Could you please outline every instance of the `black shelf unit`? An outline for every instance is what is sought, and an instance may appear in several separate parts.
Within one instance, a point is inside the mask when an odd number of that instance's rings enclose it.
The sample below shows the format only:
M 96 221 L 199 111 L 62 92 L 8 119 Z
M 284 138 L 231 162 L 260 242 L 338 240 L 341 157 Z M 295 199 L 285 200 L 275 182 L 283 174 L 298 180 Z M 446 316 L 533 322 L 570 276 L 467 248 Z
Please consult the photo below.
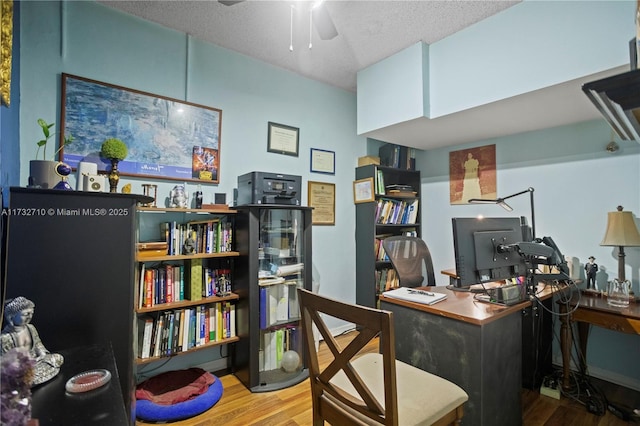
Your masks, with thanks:
M 291 313 L 287 320 L 261 324 L 261 302 L 259 276 L 264 276 L 269 264 L 279 266 L 300 263 L 304 265 L 294 279 L 298 280 L 296 286 L 310 290 L 312 286 L 312 239 L 311 216 L 312 208 L 297 206 L 265 204 L 252 204 L 236 207 L 238 214 L 236 218 L 236 248 L 239 252 L 236 269 L 235 290 L 239 297 L 236 310 L 236 327 L 239 340 L 236 344 L 235 374 L 246 387 L 253 392 L 263 392 L 286 388 L 301 382 L 308 377 L 308 369 L 304 354 L 299 314 Z M 296 342 L 290 349 L 295 350 L 302 361 L 296 371 L 286 372 L 278 364 L 273 368 L 266 367 L 264 345 L 265 334 L 280 330 L 297 328 Z M 295 288 L 291 288 L 288 298 L 296 297 Z M 283 254 L 276 251 L 290 248 L 292 252 Z M 297 229 L 295 239 L 290 232 L 289 227 Z
M 412 197 L 405 194 L 401 196 L 375 192 L 375 201 L 356 204 L 356 303 L 363 306 L 378 307 L 378 291 L 376 283 L 376 271 L 387 268 L 391 268 L 390 262 L 376 260 L 375 249 L 376 235 L 400 235 L 406 228 L 414 228 L 418 237 L 422 236 L 420 220 L 421 207 L 421 177 L 419 171 L 402 169 L 377 165 L 366 165 L 355 168 L 355 180 L 373 178 L 374 184 L 374 189 L 378 187 L 377 183 L 381 174 L 384 181 L 384 186 L 399 185 L 411 187 L 415 193 Z M 401 201 L 418 201 L 418 207 L 415 213 L 415 223 L 395 224 L 384 224 L 376 223 L 376 210 L 381 199 L 385 199 Z
M 152 198 L 131 194 L 123 194 L 23 188 L 10 189 L 10 205 L 8 211 L 8 237 L 6 298 L 23 296 L 36 303 L 33 321 L 46 348 L 52 352 L 63 352 L 76 347 L 97 344 L 112 347 L 117 370 L 110 373 L 118 378 L 130 424 L 135 424 L 135 406 L 132 399 L 135 390 L 133 340 L 134 294 L 132 283 L 134 278 L 136 209 L 137 202 L 149 202 Z

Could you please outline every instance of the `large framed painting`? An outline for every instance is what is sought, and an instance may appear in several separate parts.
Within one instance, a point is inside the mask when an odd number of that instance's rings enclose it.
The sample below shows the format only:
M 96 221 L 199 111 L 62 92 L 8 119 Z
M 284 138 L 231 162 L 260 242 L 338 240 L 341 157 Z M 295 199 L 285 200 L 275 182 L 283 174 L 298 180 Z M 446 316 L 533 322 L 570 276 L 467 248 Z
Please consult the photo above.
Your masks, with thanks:
M 76 138 L 60 152 L 60 159 L 75 169 L 80 161 L 97 163 L 99 172 L 109 170 L 110 162 L 100 157 L 101 144 L 108 138 L 119 138 L 128 146 L 128 156 L 117 165 L 121 175 L 218 184 L 220 177 L 220 159 L 222 110 L 101 82 L 67 74 L 62 74 L 61 141 L 67 133 Z
M 468 204 L 468 200 L 474 198 L 486 198 L 493 199 L 497 197 L 496 180 L 496 154 L 495 145 L 484 146 L 455 151 L 450 151 L 449 156 L 450 190 L 450 204 Z

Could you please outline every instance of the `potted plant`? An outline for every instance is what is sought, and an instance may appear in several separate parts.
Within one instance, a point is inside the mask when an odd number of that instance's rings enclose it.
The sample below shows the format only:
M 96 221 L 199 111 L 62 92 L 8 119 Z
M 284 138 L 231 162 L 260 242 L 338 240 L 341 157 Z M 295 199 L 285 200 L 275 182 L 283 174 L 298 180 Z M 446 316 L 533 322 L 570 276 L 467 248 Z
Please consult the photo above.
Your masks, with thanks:
M 59 162 L 54 159 L 66 144 L 70 144 L 74 139 L 71 134 L 65 137 L 60 146 L 54 153 L 53 160 L 47 160 L 46 150 L 49 139 L 56 133 L 51 132 L 51 128 L 56 124 L 48 123 L 44 120 L 40 118 L 36 121 L 41 128 L 44 138 L 37 142 L 37 147 L 36 158 L 30 161 L 29 186 L 49 189 L 53 188 L 60 179 L 60 177 L 56 172 L 56 168 Z M 42 148 L 42 156 L 40 160 L 37 158 Z
M 124 160 L 129 152 L 126 145 L 122 140 L 115 138 L 109 138 L 102 143 L 101 150 L 101 156 L 111 162 L 111 170 L 108 176 L 110 187 L 110 192 L 117 192 L 117 187 L 119 180 L 118 162 Z

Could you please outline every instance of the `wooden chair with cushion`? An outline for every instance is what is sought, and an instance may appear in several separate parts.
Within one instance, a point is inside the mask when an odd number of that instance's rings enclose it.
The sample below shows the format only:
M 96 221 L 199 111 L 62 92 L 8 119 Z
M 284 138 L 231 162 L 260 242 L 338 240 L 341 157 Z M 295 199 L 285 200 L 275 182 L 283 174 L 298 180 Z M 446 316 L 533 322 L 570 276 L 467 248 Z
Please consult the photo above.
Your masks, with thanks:
M 463 405 L 468 399 L 466 392 L 453 383 L 395 359 L 393 316 L 391 312 L 345 303 L 318 295 L 304 289 L 298 289 L 305 345 L 309 361 L 309 371 L 313 408 L 313 426 L 323 425 L 325 421 L 335 426 L 352 425 L 447 425 L 460 423 L 463 413 Z M 353 323 L 356 327 L 353 338 L 345 347 L 341 347 L 333 337 L 325 322 L 330 317 Z M 325 367 L 321 369 L 313 336 L 313 324 L 317 327 L 333 357 Z M 376 353 L 364 348 L 375 337 L 380 337 Z

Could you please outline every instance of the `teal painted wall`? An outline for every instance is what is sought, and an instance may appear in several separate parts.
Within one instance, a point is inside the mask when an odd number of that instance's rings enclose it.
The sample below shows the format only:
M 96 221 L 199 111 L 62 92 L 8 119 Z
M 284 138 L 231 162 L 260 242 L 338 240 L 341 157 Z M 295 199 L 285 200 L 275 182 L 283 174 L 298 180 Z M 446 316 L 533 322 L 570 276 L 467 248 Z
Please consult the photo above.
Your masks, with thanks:
M 144 21 L 91 2 L 21 2 L 20 69 L 19 185 L 26 185 L 29 160 L 35 155 L 39 117 L 60 123 L 60 74 L 64 72 L 223 109 L 221 185 L 205 187 L 205 202 L 215 192 L 225 192 L 230 199 L 238 175 L 254 170 L 279 171 L 303 176 L 303 199 L 306 204 L 306 180 L 336 183 L 336 226 L 313 227 L 314 271 L 321 293 L 345 300 L 354 300 L 354 211 L 351 185 L 358 156 L 375 153 L 379 143 L 356 136 L 356 95 L 308 79 Z M 606 280 L 618 268 L 614 249 L 599 246 L 606 223 L 606 213 L 619 204 L 639 215 L 640 207 L 638 144 L 624 141 L 621 152 L 609 154 L 603 149 L 612 137 L 603 120 L 584 123 L 420 153 L 417 162 L 423 174 L 423 208 L 424 238 L 432 249 L 436 271 L 454 266 L 450 219 L 454 216 L 499 215 L 503 213 L 490 206 L 450 206 L 448 195 L 448 152 L 468 147 L 496 143 L 499 195 L 514 193 L 531 186 L 535 188 L 538 235 L 551 235 L 566 255 L 577 258 L 581 267 L 588 256 L 595 255 Z M 590 340 L 589 361 L 591 372 L 640 389 L 638 338 L 595 329 Z M 265 152 L 268 120 L 300 127 L 300 157 L 294 158 Z M 311 147 L 336 151 L 336 176 L 309 173 L 309 151 Z M 627 249 L 627 276 L 632 279 L 637 293 L 640 276 L 640 248 Z M 527 215 L 529 210 L 527 197 L 513 199 L 514 213 Z M 160 182 L 159 195 L 166 195 L 175 182 Z M 141 180 L 124 179 L 133 184 L 134 191 L 140 192 Z M 616 364 L 610 362 L 615 347 Z M 439 284 L 446 284 L 444 277 L 438 276 Z
M 572 258 L 578 279 L 584 279 L 584 265 L 592 254 L 599 266 L 597 281 L 601 288 L 609 280 L 617 276 L 617 248 L 599 246 L 605 232 L 608 212 L 620 205 L 636 214 L 640 214 L 640 145 L 635 142 L 617 140 L 622 150 L 612 154 L 604 150 L 611 137 L 611 131 L 602 119 L 583 123 L 476 142 L 470 144 L 422 152 L 417 161 L 422 174 L 423 214 L 423 238 L 431 249 L 435 271 L 455 268 L 451 223 L 451 217 L 526 216 L 530 222 L 530 208 L 529 197 L 525 195 L 510 199 L 509 204 L 514 208 L 513 212 L 508 212 L 496 205 L 449 205 L 449 152 L 472 147 L 496 144 L 497 196 L 506 196 L 533 187 L 537 237 L 551 236 L 564 255 Z M 588 348 L 588 361 L 590 373 L 640 390 L 640 338 L 593 327 Z M 632 280 L 636 294 L 640 293 L 640 247 L 627 247 L 626 251 L 626 277 Z M 554 361 L 560 363 L 561 357 L 556 335 L 554 349 Z M 438 286 L 448 284 L 447 276 L 437 275 Z
M 10 104 L 8 108 L 4 103 L 0 105 L 0 188 L 2 188 L 2 198 L 3 206 L 7 206 L 9 201 L 9 186 L 19 186 L 19 166 L 18 162 L 20 145 L 17 143 L 19 140 L 19 111 L 20 99 L 19 95 L 20 75 L 20 39 L 19 35 L 20 27 L 20 2 L 14 2 L 13 6 L 14 26 L 13 24 L 12 51 L 12 76 L 10 94 Z
M 356 101 L 355 94 L 316 82 L 225 49 L 207 44 L 183 34 L 124 14 L 93 2 L 30 2 L 22 2 L 20 140 L 20 162 L 19 185 L 27 185 L 28 163 L 36 154 L 36 142 L 40 137 L 36 120 L 41 117 L 50 122 L 60 123 L 60 79 L 63 72 L 121 86 L 222 109 L 221 156 L 221 180 L 219 185 L 204 186 L 204 202 L 212 202 L 214 193 L 226 193 L 230 202 L 239 175 L 252 171 L 278 172 L 302 176 L 302 202 L 307 205 L 307 181 L 336 183 L 336 226 L 317 226 L 313 228 L 314 278 L 322 293 L 331 294 L 345 300 L 355 300 L 353 257 L 355 246 L 353 235 L 355 215 L 352 199 L 352 182 L 358 157 L 366 154 L 366 139 L 356 135 Z M 300 128 L 299 157 L 267 153 L 267 124 L 270 120 Z M 311 147 L 335 151 L 336 175 L 310 173 L 310 151 Z M 158 197 L 163 200 L 177 181 L 159 181 Z M 141 184 L 147 180 L 122 178 L 123 184 L 132 182 L 133 192 L 142 193 Z M 212 350 L 192 355 L 210 361 Z M 175 360 L 165 368 L 176 368 Z M 195 185 L 189 185 L 190 193 L 195 190 Z

